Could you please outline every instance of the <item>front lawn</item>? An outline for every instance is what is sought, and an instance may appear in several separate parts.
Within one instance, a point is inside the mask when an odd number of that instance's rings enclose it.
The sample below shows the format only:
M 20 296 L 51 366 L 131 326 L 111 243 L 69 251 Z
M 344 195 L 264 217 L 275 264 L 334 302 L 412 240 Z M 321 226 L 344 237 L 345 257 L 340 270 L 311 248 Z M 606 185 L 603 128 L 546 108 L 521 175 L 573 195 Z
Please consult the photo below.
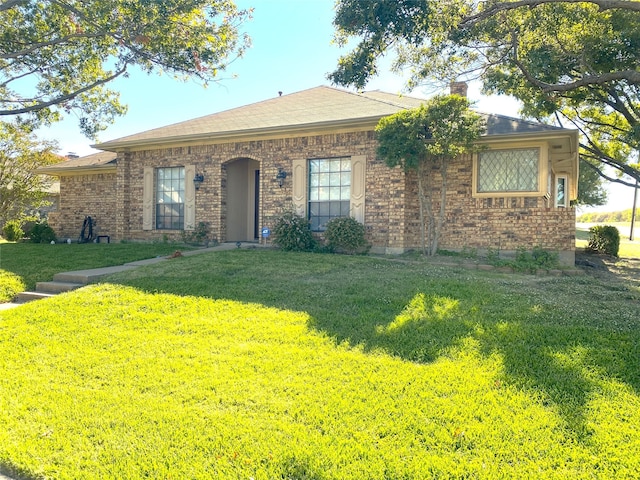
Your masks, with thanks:
M 56 273 L 111 266 L 158 256 L 165 256 L 175 251 L 177 247 L 171 244 L 158 243 L 150 244 L 134 243 L 92 244 L 57 244 L 1 243 L 0 248 L 0 303 L 9 301 L 18 293 L 25 290 L 33 290 L 38 281 L 50 281 Z
M 640 292 L 620 283 L 611 284 L 585 276 L 576 278 L 493 273 L 382 259 L 254 250 L 234 250 L 179 258 L 112 276 L 109 284 L 97 285 L 0 313 L 0 466 L 26 478 L 86 479 L 113 478 L 373 479 L 430 478 L 634 478 L 640 467 Z

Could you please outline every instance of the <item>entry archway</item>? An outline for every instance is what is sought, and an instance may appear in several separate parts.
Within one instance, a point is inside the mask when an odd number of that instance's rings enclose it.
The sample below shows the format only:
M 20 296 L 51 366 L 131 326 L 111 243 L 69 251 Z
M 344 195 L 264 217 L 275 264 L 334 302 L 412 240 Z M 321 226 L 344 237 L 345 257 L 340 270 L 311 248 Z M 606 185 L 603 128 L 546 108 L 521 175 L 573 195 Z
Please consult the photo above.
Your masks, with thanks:
M 256 241 L 259 237 L 259 208 L 260 162 L 249 158 L 241 158 L 226 163 L 226 233 L 227 241 Z

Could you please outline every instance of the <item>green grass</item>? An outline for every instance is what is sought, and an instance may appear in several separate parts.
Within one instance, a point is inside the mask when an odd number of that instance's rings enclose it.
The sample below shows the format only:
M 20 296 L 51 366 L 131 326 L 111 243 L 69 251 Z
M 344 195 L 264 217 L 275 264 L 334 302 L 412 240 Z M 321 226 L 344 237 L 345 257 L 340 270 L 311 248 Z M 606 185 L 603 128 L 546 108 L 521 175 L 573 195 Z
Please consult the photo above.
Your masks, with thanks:
M 640 469 L 640 292 L 619 283 L 611 285 L 589 277 L 546 277 L 473 271 L 361 257 L 282 253 L 277 251 L 235 250 L 175 259 L 113 276 L 109 284 L 94 286 L 0 313 L 0 465 L 27 478 L 252 478 L 256 479 L 549 478 L 633 478 Z
M 139 244 L 134 243 L 120 244 L 57 244 L 1 243 L 0 248 L 0 303 L 11 300 L 17 293 L 26 289 L 34 289 L 37 281 L 50 281 L 56 273 L 109 266 L 118 265 L 129 262 L 172 253 L 176 248 L 185 249 L 171 244 Z M 7 279 L 12 278 L 11 284 Z

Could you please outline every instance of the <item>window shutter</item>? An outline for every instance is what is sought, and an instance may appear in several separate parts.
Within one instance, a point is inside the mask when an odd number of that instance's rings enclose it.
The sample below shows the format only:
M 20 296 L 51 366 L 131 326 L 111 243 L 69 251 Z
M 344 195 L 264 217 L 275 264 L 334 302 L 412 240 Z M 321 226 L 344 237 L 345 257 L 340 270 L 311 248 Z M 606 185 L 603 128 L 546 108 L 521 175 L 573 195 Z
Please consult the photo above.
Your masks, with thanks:
M 292 161 L 292 178 L 293 192 L 292 199 L 296 214 L 306 218 L 307 184 L 307 163 L 306 159 L 297 159 Z
M 351 216 L 359 222 L 364 224 L 365 195 L 365 183 L 366 161 L 366 156 L 351 156 L 351 187 L 350 210 Z
M 154 199 L 154 167 L 144 167 L 143 174 L 143 197 L 142 220 L 142 230 L 153 230 L 153 221 Z
M 185 168 L 185 187 L 184 224 L 184 230 L 189 231 L 193 231 L 195 228 L 195 185 L 193 181 L 196 171 L 195 165 L 187 165 Z

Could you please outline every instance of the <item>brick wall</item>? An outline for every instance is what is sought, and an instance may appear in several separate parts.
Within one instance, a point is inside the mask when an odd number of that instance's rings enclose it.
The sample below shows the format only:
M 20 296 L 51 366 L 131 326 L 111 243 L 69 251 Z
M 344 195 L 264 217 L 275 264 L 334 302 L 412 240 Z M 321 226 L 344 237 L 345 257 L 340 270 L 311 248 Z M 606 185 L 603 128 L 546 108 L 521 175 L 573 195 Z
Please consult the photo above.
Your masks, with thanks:
M 491 249 L 503 251 L 514 251 L 521 247 L 529 249 L 538 246 L 546 249 L 568 252 L 575 251 L 575 210 L 571 208 L 554 208 L 552 199 L 547 200 L 543 197 L 499 196 L 491 198 L 473 198 L 472 193 L 472 157 L 468 155 L 450 161 L 447 172 L 447 180 L 446 213 L 439 245 L 444 249 L 460 250 L 464 248 Z M 411 219 L 408 223 L 409 229 L 407 247 L 420 245 L 419 233 L 417 183 L 416 174 L 407 174 L 407 216 Z M 442 179 L 439 168 L 430 170 L 434 211 L 438 211 L 440 207 L 440 186 Z
M 119 154 L 117 174 L 86 175 L 74 177 L 63 177 L 61 184 L 61 206 L 52 223 L 61 237 L 77 238 L 85 214 L 95 217 L 102 233 L 111 235 L 115 239 L 142 240 L 180 239 L 182 231 L 142 230 L 143 171 L 145 167 L 168 167 L 194 165 L 205 179 L 196 195 L 196 223 L 203 221 L 209 224 L 212 239 L 226 241 L 227 205 L 227 163 L 247 157 L 260 163 L 260 186 L 259 227 L 273 227 L 276 219 L 284 212 L 293 208 L 291 176 L 286 179 L 280 188 L 276 176 L 281 166 L 291 175 L 293 160 L 362 155 L 366 157 L 365 224 L 368 238 L 376 251 L 393 253 L 420 246 L 419 207 L 417 193 L 417 179 L 414 173 L 405 174 L 399 167 L 391 169 L 375 157 L 376 143 L 373 131 L 367 131 L 196 146 L 173 147 Z M 574 252 L 574 242 L 575 209 L 560 209 L 549 206 L 543 197 L 517 197 L 473 198 L 472 193 L 472 156 L 464 156 L 450 162 L 448 169 L 448 188 L 445 223 L 439 246 L 446 249 L 476 248 L 481 249 L 514 250 L 521 246 L 528 248 L 538 245 L 548 249 Z M 430 172 L 433 186 L 434 209 L 439 209 L 440 172 L 437 168 Z
M 60 177 L 60 199 L 57 211 L 48 214 L 48 223 L 54 230 L 58 239 L 70 238 L 75 242 L 79 237 L 85 216 L 91 216 L 96 222 L 96 231 L 101 235 L 108 235 L 112 236 L 116 233 L 115 188 L 116 174 L 108 173 L 86 175 L 66 176 Z
M 314 136 L 187 147 L 179 147 L 129 153 L 122 158 L 118 158 L 118 197 L 119 211 L 118 238 L 137 240 L 158 240 L 165 237 L 179 239 L 181 232 L 177 231 L 158 230 L 142 231 L 142 203 L 131 199 L 142 199 L 142 173 L 145 166 L 160 167 L 195 165 L 197 171 L 203 173 L 205 179 L 196 195 L 196 222 L 204 221 L 210 224 L 211 235 L 221 242 L 226 240 L 227 199 L 226 190 L 226 165 L 231 161 L 244 158 L 249 158 L 260 162 L 260 226 L 272 227 L 279 216 L 293 206 L 291 176 L 286 179 L 280 188 L 276 176 L 280 166 L 291 175 L 293 158 L 326 158 L 357 155 L 365 155 L 367 159 L 365 205 L 365 222 L 370 240 L 374 245 L 401 247 L 404 239 L 403 194 L 404 174 L 398 169 L 391 170 L 381 162 L 375 160 L 376 143 L 372 131 L 338 134 L 314 135 Z

